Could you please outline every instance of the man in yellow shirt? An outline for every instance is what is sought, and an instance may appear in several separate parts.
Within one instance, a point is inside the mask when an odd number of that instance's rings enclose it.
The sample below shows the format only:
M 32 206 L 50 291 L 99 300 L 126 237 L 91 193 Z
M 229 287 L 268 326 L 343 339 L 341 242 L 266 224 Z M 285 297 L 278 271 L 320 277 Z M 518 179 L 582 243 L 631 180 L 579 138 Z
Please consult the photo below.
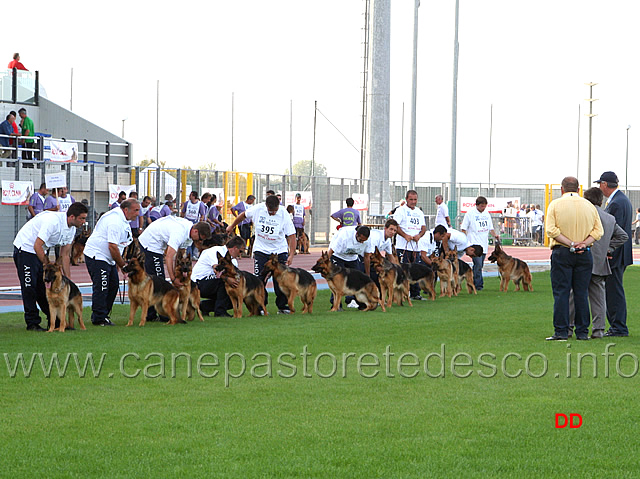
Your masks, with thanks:
M 593 205 L 578 194 L 579 181 L 573 177 L 565 177 L 561 185 L 562 197 L 552 201 L 548 208 L 545 220 L 545 231 L 550 240 L 550 246 L 552 250 L 551 263 L 551 281 L 554 300 L 554 334 L 545 339 L 559 341 L 567 341 L 569 326 L 569 293 L 573 289 L 574 294 L 576 339 L 581 340 L 589 339 L 588 330 L 590 322 L 588 291 L 592 268 L 592 258 L 590 246 L 603 235 L 603 227 L 596 209 Z

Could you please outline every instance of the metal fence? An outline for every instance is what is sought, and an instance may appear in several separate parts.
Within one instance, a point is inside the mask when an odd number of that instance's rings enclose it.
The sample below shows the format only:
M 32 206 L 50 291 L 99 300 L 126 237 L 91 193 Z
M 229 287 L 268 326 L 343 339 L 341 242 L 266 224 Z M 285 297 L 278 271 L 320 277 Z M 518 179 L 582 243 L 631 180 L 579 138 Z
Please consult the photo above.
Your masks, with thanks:
M 221 211 L 229 223 L 232 219 L 229 209 L 251 193 L 261 203 L 270 189 L 286 198 L 288 192 L 312 192 L 312 205 L 308 213 L 305 228 L 313 244 L 327 244 L 337 225 L 330 215 L 345 206 L 344 200 L 356 194 L 368 194 L 368 210 L 361 216 L 364 224 L 383 224 L 388 212 L 406 196 L 408 182 L 385 182 L 346 178 L 295 176 L 236 172 L 162 168 L 158 167 L 136 167 L 124 165 L 84 163 L 63 163 L 33 161 L 35 168 L 24 168 L 25 162 L 12 162 L 4 159 L 0 164 L 0 179 L 32 181 L 36 190 L 47 174 L 65 171 L 69 191 L 77 202 L 87 198 L 90 208 L 88 223 L 92 228 L 96 218 L 110 207 L 109 185 L 135 185 L 141 199 L 145 194 L 162 200 L 167 193 L 176 198 L 178 209 L 192 191 L 218 190 L 224 199 Z M 505 198 L 519 197 L 521 204 L 539 204 L 544 209 L 546 195 L 552 193 L 554 198 L 559 196 L 559 187 L 547 193 L 543 185 L 491 184 L 459 184 L 457 201 L 460 205 L 460 197 L 474 197 L 479 196 Z M 0 256 L 12 255 L 12 242 L 19 229 L 26 223 L 26 207 L 1 205 L 0 210 Z M 426 215 L 428 227 L 433 227 L 437 207 L 433 199 L 440 193 L 449 201 L 449 184 L 421 182 L 414 185 L 418 195 L 418 205 Z M 533 241 L 527 219 L 523 218 L 510 231 L 498 214 L 494 216 L 494 225 L 497 231 L 515 238 L 515 242 Z M 627 190 L 633 205 L 640 205 L 640 187 Z M 452 214 L 452 222 L 458 229 L 464 216 Z

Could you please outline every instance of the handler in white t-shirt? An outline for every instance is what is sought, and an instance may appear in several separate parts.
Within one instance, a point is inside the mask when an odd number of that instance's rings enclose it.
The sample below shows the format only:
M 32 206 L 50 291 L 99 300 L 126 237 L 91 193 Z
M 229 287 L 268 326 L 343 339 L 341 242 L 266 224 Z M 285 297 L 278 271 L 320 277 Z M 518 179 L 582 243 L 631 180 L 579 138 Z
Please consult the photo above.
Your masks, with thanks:
M 448 206 L 443 202 L 443 195 L 436 195 L 435 200 L 437 207 L 437 211 L 435 221 L 435 225 L 442 225 L 448 228 L 452 227 L 451 226 L 451 222 L 449 216 Z
M 211 237 L 211 229 L 207 222 L 200 222 L 193 224 L 190 220 L 172 216 L 166 216 L 151 223 L 140 235 L 139 242 L 145 255 L 145 271 L 150 275 L 165 278 L 164 264 L 166 259 L 167 274 L 172 283 L 178 288 L 182 286 L 181 279 L 175 276 L 175 258 L 178 248 L 187 248 L 194 241 L 200 242 Z M 155 321 L 157 317 L 155 309 L 150 306 L 146 321 Z
M 257 276 L 261 275 L 263 269 L 271 254 L 278 254 L 278 261 L 282 264 L 291 265 L 294 257 L 296 245 L 295 228 L 289 214 L 276 196 L 267 196 L 265 202 L 254 206 L 239 214 L 231 225 L 227 228 L 227 232 L 231 233 L 237 225 L 247 219 L 253 222 L 255 238 L 253 247 L 254 261 L 254 272 Z M 278 314 L 290 314 L 287 297 L 280 288 L 274 277 L 273 279 Z M 265 298 L 265 305 L 268 301 L 268 294 Z
M 439 243 L 435 239 L 434 234 L 434 230 L 430 230 L 419 240 L 418 244 L 420 252 L 420 257 L 423 263 L 431 266 L 432 262 L 430 256 L 434 253 L 438 253 L 438 247 Z
M 347 226 L 341 228 L 330 243 L 327 255 L 335 265 L 347 268 L 363 271 L 362 263 L 359 259 L 359 256 L 364 256 L 367 249 L 371 231 L 368 226 Z M 355 296 L 345 296 L 345 303 L 350 307 L 357 308 L 358 304 L 355 300 Z M 333 293 L 329 299 L 333 306 Z
M 232 303 L 226 291 L 224 279 L 220 279 L 220 274 L 213 269 L 218 263 L 217 253 L 224 257 L 228 252 L 232 259 L 233 264 L 238 268 L 238 259 L 244 251 L 246 246 L 245 242 L 241 237 L 235 236 L 228 241 L 226 245 L 212 247 L 202 251 L 197 262 L 193 267 L 191 279 L 196 283 L 200 291 L 202 299 L 200 306 L 201 312 L 206 315 L 213 312 L 215 317 L 232 317 L 227 311 L 232 308 Z
M 421 209 L 417 206 L 418 196 L 416 190 L 408 190 L 406 194 L 406 204 L 398 208 L 394 214 L 394 218 L 398 223 L 396 242 L 396 249 L 400 262 L 409 263 L 418 261 L 420 254 L 418 246 L 418 242 L 422 236 L 427 232 L 424 214 Z M 416 283 L 410 287 L 410 295 L 412 300 L 421 300 L 420 292 L 420 288 Z
M 92 324 L 98 326 L 113 326 L 109 316 L 119 289 L 119 283 L 118 268 L 122 269 L 126 265 L 122 255 L 123 251 L 133 240 L 132 228 L 129 222 L 139 218 L 140 204 L 136 198 L 130 198 L 125 200 L 117 207 L 104 214 L 97 223 L 94 230 L 88 239 L 84 251 L 86 266 L 92 281 Z
M 47 259 L 44 251 L 45 247 L 61 246 L 62 269 L 65 276 L 70 277 L 70 256 L 71 244 L 75 236 L 76 228 L 82 227 L 85 223 L 88 210 L 86 206 L 79 202 L 71 205 L 65 213 L 45 211 L 39 214 L 23 226 L 18 233 L 13 243 L 14 247 L 13 257 L 20 283 L 25 319 L 27 330 L 38 331 L 46 331 L 40 325 L 41 320 L 38 307 L 50 318 L 43 277 L 43 264 Z
M 462 258 L 465 253 L 472 258 L 483 254 L 484 251 L 481 245 L 472 245 L 466 235 L 460 231 L 456 230 L 452 228 L 448 230 L 442 225 L 437 225 L 433 231 L 435 240 L 442 242 L 442 250 L 445 254 L 449 251 L 456 250 L 458 258 Z
M 393 219 L 386 220 L 383 230 L 374 229 L 370 231 L 370 234 L 365 251 L 364 260 L 364 272 L 369 275 L 376 281 L 377 275 L 375 271 L 371 271 L 370 264 L 370 256 L 375 252 L 376 246 L 380 252 L 384 252 L 385 254 L 393 254 L 392 239 L 396 235 L 398 225 L 397 221 Z
M 493 222 L 491 216 L 486 210 L 488 202 L 485 197 L 481 196 L 476 198 L 475 207 L 470 210 L 466 213 L 461 226 L 462 233 L 466 234 L 470 243 L 479 245 L 483 247 L 483 253 L 472 258 L 474 283 L 477 291 L 483 290 L 483 277 L 482 275 L 483 265 L 488 249 L 488 235 L 490 234 L 497 239 L 497 235 L 493 227 Z

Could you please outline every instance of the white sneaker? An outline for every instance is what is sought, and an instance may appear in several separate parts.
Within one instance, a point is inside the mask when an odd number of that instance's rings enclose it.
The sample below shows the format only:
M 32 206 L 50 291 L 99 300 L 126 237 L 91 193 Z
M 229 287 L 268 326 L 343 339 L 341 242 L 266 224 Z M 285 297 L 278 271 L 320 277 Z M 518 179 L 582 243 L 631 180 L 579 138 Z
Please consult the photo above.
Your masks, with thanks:
M 347 306 L 347 307 L 352 308 L 359 308 L 359 306 L 356 301 L 357 300 L 352 300 Z

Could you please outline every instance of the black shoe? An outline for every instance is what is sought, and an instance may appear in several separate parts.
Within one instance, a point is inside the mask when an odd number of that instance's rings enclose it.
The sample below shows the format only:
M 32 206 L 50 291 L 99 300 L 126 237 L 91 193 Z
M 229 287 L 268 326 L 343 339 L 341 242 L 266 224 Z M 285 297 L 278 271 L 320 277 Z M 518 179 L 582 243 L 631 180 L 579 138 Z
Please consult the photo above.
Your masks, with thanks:
M 98 326 L 115 326 L 115 324 L 108 319 L 104 319 L 104 320 L 97 321 L 92 323 L 93 325 Z
M 629 335 L 615 332 L 613 332 L 609 330 L 604 335 L 604 337 L 626 337 Z
M 65 330 L 68 331 L 75 331 L 75 328 L 73 327 L 66 327 Z
M 566 342 L 567 340 L 567 338 L 565 337 L 561 337 L 554 334 L 555 335 L 546 338 L 547 341 L 559 341 Z
M 228 312 L 224 311 L 224 312 L 215 313 L 214 316 L 215 317 L 233 317 Z
M 291 311 L 288 309 L 281 309 L 283 310 L 278 310 L 277 314 L 284 314 L 286 315 L 291 314 Z
M 40 324 L 32 324 L 27 326 L 27 331 L 33 331 L 42 332 L 47 331 L 47 330 L 41 327 Z
M 581 341 L 589 340 L 590 339 L 589 336 L 576 336 L 576 340 Z
M 415 295 L 417 296 L 412 296 L 410 299 L 413 301 L 421 301 L 424 299 L 419 295 Z

